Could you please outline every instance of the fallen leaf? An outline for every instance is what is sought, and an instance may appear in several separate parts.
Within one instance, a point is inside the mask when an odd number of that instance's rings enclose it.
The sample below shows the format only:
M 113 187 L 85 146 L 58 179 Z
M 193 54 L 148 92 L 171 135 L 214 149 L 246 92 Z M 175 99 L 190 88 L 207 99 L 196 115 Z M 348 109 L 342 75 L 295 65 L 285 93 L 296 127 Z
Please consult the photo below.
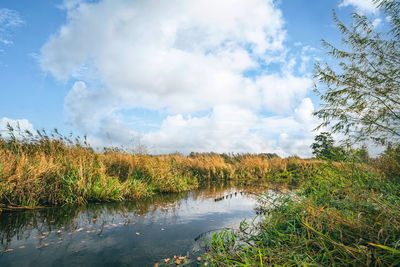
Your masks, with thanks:
M 7 249 L 3 252 L 10 252 L 14 250 L 15 249 Z
M 46 238 L 46 236 L 39 236 L 40 239 Z
M 50 233 L 48 232 L 44 232 L 43 235 L 48 235 Z
M 93 221 L 97 221 L 96 217 L 95 219 L 94 217 Z
M 78 232 L 79 232 L 83 230 L 83 228 L 80 228 L 75 231 Z
M 19 247 L 20 249 L 25 248 L 25 246 L 21 246 Z
M 201 257 L 197 257 L 197 260 L 200 261 L 201 261 L 202 258 Z
M 58 230 L 57 233 L 62 233 L 62 231 L 60 230 Z
M 174 262 L 178 265 L 183 261 L 178 259 Z
M 208 264 L 208 262 L 206 262 L 205 261 L 204 266 L 207 266 Z
M 167 259 L 164 259 L 165 264 L 166 263 L 170 261 L 170 258 L 165 258 Z
M 137 232 L 136 231 L 136 235 L 141 235 L 141 233 Z
M 44 243 L 43 245 L 47 247 L 48 245 L 49 247 L 49 243 Z
M 158 267 L 159 265 L 160 264 L 156 263 L 152 266 L 154 267 Z
M 185 258 L 186 257 L 182 256 L 177 259 L 181 260 L 184 260 Z

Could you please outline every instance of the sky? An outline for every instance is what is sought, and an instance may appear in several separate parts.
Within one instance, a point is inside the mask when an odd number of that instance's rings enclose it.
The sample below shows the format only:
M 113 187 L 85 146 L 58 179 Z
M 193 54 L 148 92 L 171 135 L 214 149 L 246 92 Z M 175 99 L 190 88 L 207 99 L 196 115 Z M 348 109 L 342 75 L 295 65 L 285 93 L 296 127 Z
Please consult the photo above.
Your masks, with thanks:
M 137 0 L 50 0 L 42 1 L 20 0 L 0 0 L 0 133 L 6 135 L 6 124 L 18 125 L 24 130 L 56 129 L 65 134 L 86 135 L 91 145 L 97 148 L 115 146 L 135 149 L 138 145 L 147 147 L 148 152 L 155 154 L 168 153 L 212 152 L 223 153 L 276 153 L 282 156 L 295 155 L 308 158 L 311 154 L 310 145 L 318 132 L 313 131 L 319 123 L 311 114 L 321 104 L 314 92 L 313 67 L 315 61 L 332 62 L 321 46 L 321 39 L 340 46 L 340 36 L 332 19 L 333 9 L 344 23 L 349 22 L 351 13 L 355 11 L 367 15 L 378 28 L 385 21 L 382 13 L 368 0 Z

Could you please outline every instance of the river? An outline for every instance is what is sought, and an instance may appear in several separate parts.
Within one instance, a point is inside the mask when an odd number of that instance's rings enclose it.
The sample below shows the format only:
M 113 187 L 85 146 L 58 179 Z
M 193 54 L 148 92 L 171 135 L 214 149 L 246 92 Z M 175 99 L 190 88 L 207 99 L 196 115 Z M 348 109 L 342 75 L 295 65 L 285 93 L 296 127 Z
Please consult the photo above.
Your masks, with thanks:
M 0 213 L 0 237 L 1 245 L 0 266 L 108 266 L 152 266 L 158 262 L 162 263 L 169 258 L 171 262 L 175 260 L 173 256 L 180 256 L 192 259 L 191 265 L 197 265 L 197 257 L 203 256 L 205 240 L 210 237 L 213 232 L 225 229 L 237 228 L 244 219 L 249 223 L 257 219 L 258 196 L 254 194 L 267 191 L 273 194 L 280 195 L 276 190 L 268 190 L 263 187 L 240 187 L 226 184 L 205 186 L 201 189 L 175 194 L 165 194 L 157 195 L 150 199 L 119 203 L 89 204 L 85 206 L 73 206 L 49 208 L 19 212 L 6 212 Z

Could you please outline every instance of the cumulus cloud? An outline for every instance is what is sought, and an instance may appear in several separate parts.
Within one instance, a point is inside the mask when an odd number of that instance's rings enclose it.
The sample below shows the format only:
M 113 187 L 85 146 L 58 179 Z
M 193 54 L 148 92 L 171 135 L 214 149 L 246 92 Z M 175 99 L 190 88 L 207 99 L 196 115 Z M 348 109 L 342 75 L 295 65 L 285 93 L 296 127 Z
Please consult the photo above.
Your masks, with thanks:
M 12 119 L 5 117 L 4 117 L 0 119 L 0 135 L 4 137 L 9 137 L 9 132 L 8 125 L 10 126 L 14 129 L 13 133 L 15 137 L 19 138 L 23 137 L 26 131 L 28 131 L 35 134 L 35 130 L 32 124 L 26 119 Z
M 272 150 L 282 151 L 278 138 L 284 132 L 291 138 L 303 138 L 305 128 L 303 124 L 312 124 L 302 112 L 310 107 L 311 102 L 306 96 L 313 81 L 307 76 L 298 76 L 293 73 L 296 59 L 287 59 L 287 50 L 284 44 L 286 33 L 281 12 L 271 0 L 222 0 L 154 1 L 104 0 L 96 3 L 68 0 L 63 6 L 67 13 L 67 22 L 42 47 L 40 61 L 43 70 L 62 80 L 73 80 L 73 87 L 65 99 L 64 108 L 70 124 L 80 130 L 87 132 L 94 143 L 115 142 L 126 144 L 135 136 L 140 135 L 143 141 L 153 146 L 156 153 L 202 151 L 231 152 L 264 152 Z M 165 119 L 156 130 L 139 132 L 130 122 L 126 112 L 138 108 L 165 112 Z M 281 71 L 274 73 L 267 69 L 272 62 L 281 65 Z
M 358 11 L 363 12 L 370 13 L 374 13 L 378 10 L 376 6 L 376 4 L 374 4 L 372 0 L 344 0 L 338 5 L 341 6 L 351 6 L 355 7 Z

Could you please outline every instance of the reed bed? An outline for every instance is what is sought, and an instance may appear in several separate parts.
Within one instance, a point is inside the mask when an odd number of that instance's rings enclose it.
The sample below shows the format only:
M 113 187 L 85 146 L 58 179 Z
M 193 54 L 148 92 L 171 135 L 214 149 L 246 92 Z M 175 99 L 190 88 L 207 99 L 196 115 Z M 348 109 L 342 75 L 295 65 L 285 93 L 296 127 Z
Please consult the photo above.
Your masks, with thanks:
M 240 184 L 256 184 L 261 181 L 292 185 L 299 185 L 313 172 L 317 169 L 318 161 L 304 160 L 296 158 L 273 158 L 269 155 L 264 154 L 260 155 L 242 154 L 234 155 L 209 153 L 197 154 L 193 153 L 188 156 L 178 154 L 164 155 L 149 155 L 129 153 L 121 149 L 113 148 L 98 152 L 91 148 L 84 139 L 73 139 L 62 136 L 56 132 L 48 135 L 44 132 L 38 132 L 38 136 L 29 135 L 24 138 L 17 138 L 13 136 L 6 138 L 0 138 L 0 202 L 3 207 L 23 207 L 54 206 L 68 204 L 85 204 L 89 202 L 104 201 L 119 201 L 149 197 L 155 193 L 178 192 L 190 190 L 210 181 L 219 181 L 232 180 Z
M 318 166 L 318 171 L 309 176 L 297 192 L 295 197 L 283 197 L 276 200 L 273 204 L 264 207 L 265 215 L 260 225 L 251 225 L 243 223 L 238 231 L 227 231 L 216 233 L 208 243 L 207 261 L 212 265 L 223 266 L 271 266 L 400 266 L 400 184 L 399 173 L 393 174 L 393 169 L 386 165 L 390 175 L 382 173 L 371 167 L 352 162 L 345 163 L 323 163 Z M 387 160 L 375 162 L 379 165 Z M 268 196 L 264 196 L 264 201 L 268 202 Z

